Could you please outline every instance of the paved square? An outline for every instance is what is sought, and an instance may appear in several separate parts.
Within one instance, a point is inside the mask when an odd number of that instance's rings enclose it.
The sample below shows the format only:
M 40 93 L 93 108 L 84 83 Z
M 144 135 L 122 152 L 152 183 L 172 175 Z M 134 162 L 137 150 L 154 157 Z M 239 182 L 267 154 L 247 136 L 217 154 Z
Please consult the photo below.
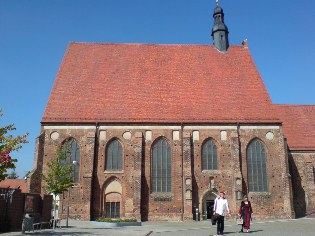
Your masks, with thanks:
M 65 228 L 65 222 L 61 222 L 62 229 L 48 229 L 32 232 L 27 232 L 26 235 L 94 235 L 117 236 L 197 236 L 211 236 L 216 235 L 216 226 L 212 226 L 210 221 L 193 222 L 145 222 L 140 226 L 118 227 L 106 228 L 94 225 L 87 221 L 71 221 L 69 222 L 70 228 Z M 300 218 L 302 219 L 263 221 L 252 222 L 251 231 L 248 233 L 239 233 L 240 229 L 240 226 L 236 225 L 234 221 L 226 221 L 225 230 L 224 235 L 231 236 L 235 235 L 242 236 L 240 235 L 261 236 L 313 236 L 315 231 L 315 218 Z M 7 236 L 21 235 L 20 231 L 2 234 Z

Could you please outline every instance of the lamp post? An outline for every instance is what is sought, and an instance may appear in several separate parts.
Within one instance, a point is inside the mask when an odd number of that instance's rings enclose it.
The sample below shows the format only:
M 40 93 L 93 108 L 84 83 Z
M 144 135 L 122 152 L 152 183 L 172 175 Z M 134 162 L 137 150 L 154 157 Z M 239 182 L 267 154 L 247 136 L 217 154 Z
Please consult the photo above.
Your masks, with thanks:
M 71 187 L 68 188 L 67 204 L 66 220 L 66 226 L 68 229 L 69 214 L 70 198 L 70 191 Z M 78 164 L 77 161 L 73 160 L 75 161 L 72 162 L 74 171 L 73 170 L 72 178 L 72 182 L 74 182 L 74 178 L 75 166 Z

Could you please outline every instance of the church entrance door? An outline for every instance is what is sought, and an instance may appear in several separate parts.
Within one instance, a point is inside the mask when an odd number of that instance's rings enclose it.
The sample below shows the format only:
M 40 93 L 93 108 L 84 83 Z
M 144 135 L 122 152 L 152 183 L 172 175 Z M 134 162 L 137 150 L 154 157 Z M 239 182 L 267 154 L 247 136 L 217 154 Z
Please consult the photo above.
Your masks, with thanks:
M 214 200 L 209 200 L 211 201 L 207 201 L 206 204 L 207 215 L 207 219 L 211 219 L 213 212 L 214 204 Z
M 203 220 L 211 219 L 211 217 L 213 213 L 214 204 L 214 200 L 216 197 L 216 195 L 211 191 L 209 191 L 205 193 L 202 200 L 202 216 Z

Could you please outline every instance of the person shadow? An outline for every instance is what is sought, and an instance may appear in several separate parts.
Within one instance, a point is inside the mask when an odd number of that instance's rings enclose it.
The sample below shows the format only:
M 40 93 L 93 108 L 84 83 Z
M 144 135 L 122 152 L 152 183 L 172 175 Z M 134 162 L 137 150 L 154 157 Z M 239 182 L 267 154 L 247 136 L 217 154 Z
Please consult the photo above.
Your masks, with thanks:
M 242 232 L 239 231 L 235 232 L 224 232 L 223 236 L 224 235 L 233 234 L 237 233 L 244 234 L 248 234 L 258 232 L 264 231 L 262 230 L 252 230 L 247 233 L 246 231 Z M 216 234 L 212 235 L 215 236 L 216 236 Z
M 247 233 L 251 233 L 260 232 L 264 230 L 251 230 Z M 246 232 L 245 231 L 245 233 L 246 233 Z

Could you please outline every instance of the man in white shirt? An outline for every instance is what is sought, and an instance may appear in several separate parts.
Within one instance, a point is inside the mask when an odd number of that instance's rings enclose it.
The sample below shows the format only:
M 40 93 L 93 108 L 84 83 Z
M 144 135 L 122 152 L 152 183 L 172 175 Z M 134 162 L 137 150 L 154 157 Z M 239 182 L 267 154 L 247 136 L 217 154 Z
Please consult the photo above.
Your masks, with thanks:
M 214 205 L 214 209 L 213 214 L 216 215 L 217 221 L 217 234 L 219 235 L 223 235 L 224 227 L 224 215 L 226 210 L 230 216 L 231 214 L 231 212 L 229 208 L 227 199 L 225 197 L 225 192 L 221 191 L 223 192 L 220 192 L 220 197 L 217 197 L 215 200 Z

